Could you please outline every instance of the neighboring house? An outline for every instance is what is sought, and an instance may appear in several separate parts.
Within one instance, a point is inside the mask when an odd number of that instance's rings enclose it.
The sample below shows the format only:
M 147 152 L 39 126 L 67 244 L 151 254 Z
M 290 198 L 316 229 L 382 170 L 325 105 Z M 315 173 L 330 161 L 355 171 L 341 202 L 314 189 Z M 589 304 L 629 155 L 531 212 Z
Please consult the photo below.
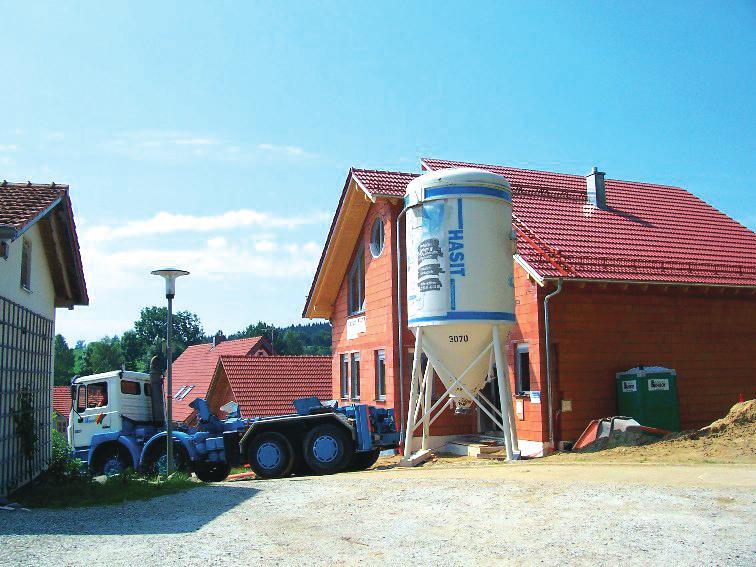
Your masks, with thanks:
M 250 338 L 220 341 L 218 337 L 211 343 L 190 346 L 177 358 L 172 367 L 173 413 L 173 421 L 194 424 L 196 413 L 189 405 L 196 397 L 205 398 L 221 355 L 256 356 L 268 356 L 274 353 L 272 345 L 265 337 L 258 336 Z
M 219 359 L 207 397 L 208 403 L 212 412 L 218 415 L 224 415 L 218 409 L 230 400 L 239 404 L 242 417 L 261 417 L 294 413 L 293 401 L 298 398 L 314 396 L 323 401 L 332 399 L 331 356 L 294 356 L 278 355 L 266 357 L 232 356 L 222 355 Z
M 54 386 L 53 391 L 52 403 L 55 421 L 55 429 L 67 439 L 67 432 L 68 422 L 72 405 L 71 394 L 71 390 L 70 386 L 61 385 L 63 386 Z
M 55 309 L 61 307 L 72 308 L 77 305 L 88 305 L 88 298 L 71 204 L 67 185 L 2 182 L 0 186 L 0 393 L 0 497 L 28 482 L 46 467 L 51 457 L 51 430 L 53 375 L 53 346 Z M 37 437 L 33 445 L 23 439 L 25 431 L 19 431 L 15 423 L 28 419 L 29 413 L 21 411 L 26 407 L 30 408 L 32 426 Z
M 661 365 L 677 370 L 682 428 L 698 427 L 722 416 L 739 397 L 756 398 L 756 369 L 753 358 L 756 327 L 756 234 L 680 187 L 605 179 L 600 171 L 584 176 L 426 159 L 423 170 L 476 166 L 505 176 L 511 185 L 518 250 L 515 260 L 516 325 L 505 342 L 519 435 L 531 452 L 577 438 L 591 419 L 616 414 L 615 373 L 639 366 Z M 333 327 L 333 396 L 394 408 L 405 423 L 414 337 L 406 325 L 406 298 L 398 302 L 397 273 L 406 275 L 403 220 L 401 228 L 401 266 L 397 266 L 397 221 L 407 183 L 419 174 L 353 169 L 349 171 L 303 313 L 304 317 L 329 319 Z M 482 414 L 460 415 L 447 411 L 430 428 L 438 445 L 445 436 L 489 431 L 492 425 Z M 546 364 L 544 298 L 550 293 L 549 299 L 553 437 L 550 439 Z M 490 383 L 485 393 L 498 404 L 498 392 Z M 435 392 L 444 392 L 436 378 Z

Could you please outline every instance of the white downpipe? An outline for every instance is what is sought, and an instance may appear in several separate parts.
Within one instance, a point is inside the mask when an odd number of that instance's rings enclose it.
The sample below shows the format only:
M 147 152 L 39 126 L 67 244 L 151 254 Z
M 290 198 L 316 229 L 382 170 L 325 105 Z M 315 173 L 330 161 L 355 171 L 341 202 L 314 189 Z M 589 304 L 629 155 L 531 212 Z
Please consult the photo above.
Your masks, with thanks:
M 413 359 L 413 364 L 409 406 L 410 410 L 407 417 L 408 421 L 405 439 L 404 455 L 405 459 L 409 458 L 412 453 L 412 445 L 415 422 L 415 412 L 413 410 L 417 402 L 419 382 L 419 376 L 422 346 L 422 340 L 423 328 L 418 326 L 416 334 L 416 341 Z

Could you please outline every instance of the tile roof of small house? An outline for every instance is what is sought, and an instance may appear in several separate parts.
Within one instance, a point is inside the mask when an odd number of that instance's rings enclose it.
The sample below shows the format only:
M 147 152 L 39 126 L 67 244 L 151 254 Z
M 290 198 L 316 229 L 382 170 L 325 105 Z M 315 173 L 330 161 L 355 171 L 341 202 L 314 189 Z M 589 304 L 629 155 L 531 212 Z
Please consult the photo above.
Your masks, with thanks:
M 220 356 L 219 367 L 227 376 L 235 401 L 239 404 L 242 417 L 260 417 L 294 413 L 293 401 L 298 398 L 315 396 L 322 400 L 332 399 L 332 356 L 292 356 L 276 355 L 264 357 Z
M 67 420 L 69 416 L 72 405 L 71 396 L 71 391 L 69 386 L 64 385 L 60 386 L 53 386 L 52 401 L 53 410 L 63 417 Z
M 176 360 L 172 366 L 173 416 L 174 421 L 184 421 L 195 412 L 189 405 L 195 398 L 206 396 L 220 357 L 226 355 L 252 356 L 261 348 L 270 354 L 272 350 L 268 341 L 262 336 L 224 341 L 215 346 L 210 343 L 189 346 Z

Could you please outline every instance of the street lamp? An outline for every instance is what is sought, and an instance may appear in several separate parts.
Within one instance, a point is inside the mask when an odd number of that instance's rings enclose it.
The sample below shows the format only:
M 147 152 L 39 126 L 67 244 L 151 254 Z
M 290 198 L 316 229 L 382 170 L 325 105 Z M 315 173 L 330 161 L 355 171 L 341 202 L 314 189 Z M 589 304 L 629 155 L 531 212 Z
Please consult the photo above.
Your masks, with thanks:
M 172 301 L 175 296 L 175 280 L 181 276 L 189 275 L 188 271 L 172 268 L 166 268 L 153 271 L 150 273 L 165 278 L 165 290 L 168 303 L 167 326 L 167 343 L 166 347 L 167 361 L 167 381 L 166 404 L 167 458 L 166 467 L 166 478 L 170 475 L 173 469 L 173 447 L 172 398 L 172 345 L 171 341 L 172 337 Z

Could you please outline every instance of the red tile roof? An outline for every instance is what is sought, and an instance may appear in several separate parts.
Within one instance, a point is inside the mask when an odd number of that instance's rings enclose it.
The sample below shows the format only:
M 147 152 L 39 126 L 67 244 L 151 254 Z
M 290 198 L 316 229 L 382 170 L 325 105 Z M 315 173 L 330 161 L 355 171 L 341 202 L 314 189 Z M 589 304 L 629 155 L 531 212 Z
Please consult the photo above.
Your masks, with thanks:
M 11 224 L 17 231 L 22 229 L 57 201 L 63 197 L 68 186 L 47 184 L 15 183 L 3 182 L 0 186 L 0 224 Z
M 189 346 L 172 365 L 173 415 L 174 421 L 183 421 L 190 417 L 194 411 L 189 405 L 196 397 L 205 397 L 217 366 L 221 355 L 232 355 L 251 356 L 261 348 L 270 353 L 271 349 L 268 340 L 260 336 L 249 338 L 225 341 L 214 347 L 211 343 Z M 182 396 L 181 389 L 192 388 Z
M 506 176 L 512 187 L 519 255 L 542 276 L 727 285 L 756 286 L 756 234 L 682 188 L 653 184 L 606 179 L 607 208 L 599 209 L 586 202 L 586 178 L 582 176 L 423 158 L 423 163 L 432 170 L 456 167 L 476 167 Z
M 52 405 L 54 410 L 60 415 L 68 420 L 72 404 L 71 400 L 70 387 L 65 385 L 61 386 L 54 386 L 52 394 Z
M 52 274 L 56 293 L 56 307 L 72 307 L 76 305 L 88 305 L 89 301 L 80 253 L 73 212 L 67 185 L 22 183 L 10 183 L 4 180 L 0 185 L 0 225 L 10 225 L 16 231 L 11 241 L 17 238 L 32 225 L 44 218 L 51 219 L 51 232 L 57 232 L 47 246 L 54 247 L 62 260 L 62 269 Z M 64 278 L 69 283 L 63 283 Z
M 372 195 L 403 197 L 404 196 L 407 184 L 420 174 L 396 172 L 352 168 L 351 173 L 360 185 Z
M 298 398 L 315 396 L 322 400 L 332 399 L 332 357 L 328 356 L 277 356 L 257 357 L 221 356 L 220 365 L 228 379 L 235 400 L 239 405 L 243 417 L 260 417 L 294 413 L 293 401 Z

